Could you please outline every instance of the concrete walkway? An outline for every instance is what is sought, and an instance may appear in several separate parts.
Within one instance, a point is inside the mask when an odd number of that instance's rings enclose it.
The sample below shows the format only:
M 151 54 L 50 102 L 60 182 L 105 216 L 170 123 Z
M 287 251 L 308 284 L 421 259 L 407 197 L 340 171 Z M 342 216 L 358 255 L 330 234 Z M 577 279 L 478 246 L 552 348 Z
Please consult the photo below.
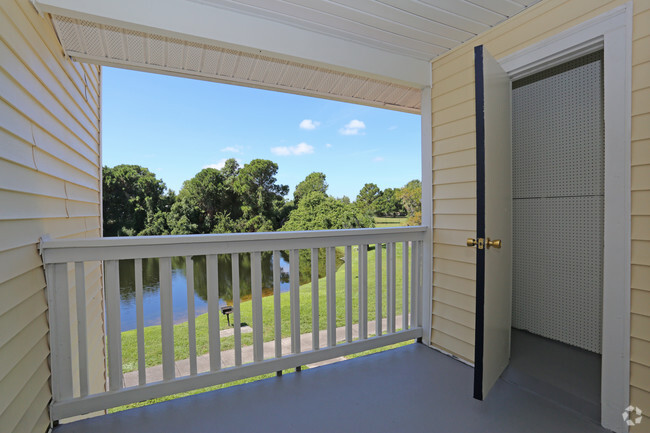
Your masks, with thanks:
M 145 373 L 147 383 L 163 381 L 162 364 L 146 368 Z M 189 376 L 190 372 L 189 358 L 175 361 L 176 377 Z M 221 351 L 221 368 L 227 368 L 235 365 L 234 349 Z M 197 372 L 202 373 L 210 370 L 209 353 L 197 357 Z M 124 373 L 123 380 L 124 387 L 138 386 L 138 371 Z M 312 350 L 312 333 L 301 334 L 300 342 L 301 352 Z M 275 358 L 275 341 L 268 341 L 263 344 L 264 359 L 270 359 Z M 242 346 L 242 364 L 253 362 L 253 346 Z M 291 354 L 291 337 L 281 339 L 282 355 Z M 327 347 L 327 330 L 320 330 L 319 335 L 319 347 Z M 336 331 L 336 342 L 344 341 L 346 337 L 345 327 L 338 327 Z M 307 367 L 314 367 L 333 363 L 346 359 L 340 357 L 309 365 Z M 376 334 L 375 329 L 376 321 L 368 321 L 368 335 Z M 352 329 L 353 340 L 359 337 L 358 324 L 353 324 Z M 402 329 L 402 315 L 396 317 L 396 329 Z M 387 328 L 387 319 L 382 319 L 382 329 L 384 333 Z M 232 328 L 222 331 L 221 337 L 225 337 L 224 333 L 233 335 Z M 251 327 L 242 327 L 242 333 L 253 331 Z

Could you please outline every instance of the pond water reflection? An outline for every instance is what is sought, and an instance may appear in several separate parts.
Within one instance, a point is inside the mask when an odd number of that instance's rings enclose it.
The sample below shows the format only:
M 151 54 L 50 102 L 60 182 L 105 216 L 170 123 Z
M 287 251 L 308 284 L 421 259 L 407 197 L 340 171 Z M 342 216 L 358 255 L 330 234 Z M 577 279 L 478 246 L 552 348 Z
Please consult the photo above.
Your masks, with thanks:
M 159 260 L 156 258 L 142 259 L 144 326 L 160 325 L 160 299 Z M 121 260 L 119 264 L 120 276 L 120 297 L 121 331 L 136 329 L 135 275 L 134 260 Z M 172 295 L 174 323 L 180 323 L 188 320 L 187 299 L 186 263 L 184 257 L 172 257 Z M 194 296 L 195 312 L 197 316 L 207 312 L 207 293 L 206 260 L 205 256 L 194 256 Z M 219 306 L 232 304 L 232 262 L 230 254 L 218 255 Z M 250 254 L 239 254 L 240 278 L 240 299 L 244 301 L 250 298 L 251 291 Z M 273 252 L 262 252 L 262 280 L 263 296 L 273 295 L 273 272 L 272 268 Z M 300 250 L 300 285 L 309 282 L 311 275 L 310 250 Z M 281 274 L 281 292 L 289 291 L 289 277 L 290 265 L 288 252 L 282 250 L 280 260 Z M 319 277 L 325 276 L 325 249 L 320 249 L 319 254 Z M 336 269 L 343 263 L 342 255 L 337 249 L 336 260 Z

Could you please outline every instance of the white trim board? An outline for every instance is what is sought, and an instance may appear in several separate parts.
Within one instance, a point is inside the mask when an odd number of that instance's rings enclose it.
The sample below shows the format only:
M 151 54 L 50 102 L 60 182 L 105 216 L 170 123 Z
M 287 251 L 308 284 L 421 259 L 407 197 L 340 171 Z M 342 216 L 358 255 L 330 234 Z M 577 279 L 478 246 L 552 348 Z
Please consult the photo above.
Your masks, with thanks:
M 630 295 L 631 191 L 630 187 L 631 85 L 632 1 L 515 53 L 500 59 L 500 63 L 513 80 L 518 79 L 598 50 L 604 49 L 605 163 L 605 209 L 603 283 L 603 324 L 601 387 L 601 422 L 603 426 L 616 432 L 627 432 L 628 428 L 620 415 L 629 403 L 630 348 Z

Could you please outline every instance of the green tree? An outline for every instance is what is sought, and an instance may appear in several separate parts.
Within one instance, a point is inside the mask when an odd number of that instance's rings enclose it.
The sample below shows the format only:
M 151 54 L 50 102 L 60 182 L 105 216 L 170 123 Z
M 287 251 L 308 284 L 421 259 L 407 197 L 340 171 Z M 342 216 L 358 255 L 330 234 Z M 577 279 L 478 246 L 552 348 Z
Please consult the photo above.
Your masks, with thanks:
M 374 220 L 367 214 L 361 211 L 353 205 L 346 204 L 341 201 L 327 195 L 320 191 L 312 191 L 304 196 L 301 200 L 297 208 L 290 213 L 288 221 L 283 226 L 281 230 L 286 231 L 321 230 L 346 229 L 368 227 L 374 227 Z
M 136 165 L 121 164 L 114 167 L 103 167 L 103 215 L 104 225 L 103 232 L 104 236 L 131 236 L 141 234 L 164 234 L 168 232 L 164 216 L 174 201 L 174 195 L 172 191 L 166 192 L 166 184 L 146 168 Z M 154 228 L 148 229 L 155 222 Z
M 401 215 L 405 214 L 405 210 L 401 201 L 397 196 L 398 189 L 390 188 L 386 188 L 382 193 L 375 203 L 375 207 L 378 215 L 385 216 L 392 216 Z
M 376 204 L 377 200 L 381 197 L 382 192 L 376 184 L 372 183 L 366 183 L 362 188 L 356 198 L 355 205 L 362 211 L 368 214 L 373 216 L 377 214 L 377 209 Z
M 408 219 L 406 225 L 421 225 L 421 201 L 422 189 L 420 180 L 415 179 L 409 182 L 402 188 L 398 191 L 397 196 L 401 201 L 407 213 Z
M 191 179 L 184 182 L 176 201 L 172 207 L 168 217 L 168 223 L 172 234 L 188 234 L 207 233 L 226 231 L 235 226 L 230 214 L 233 206 L 224 175 L 219 170 L 212 168 L 205 168 Z
M 320 172 L 312 172 L 301 182 L 296 186 L 294 193 L 294 202 L 296 206 L 299 204 L 300 199 L 309 193 L 315 191 L 319 191 L 325 194 L 327 193 L 328 185 L 326 182 L 326 175 Z
M 233 183 L 234 189 L 237 193 L 241 202 L 242 217 L 246 220 L 251 220 L 256 217 L 261 216 L 265 221 L 259 221 L 256 225 L 260 227 L 271 227 L 276 230 L 281 224 L 279 215 L 284 202 L 284 197 L 288 192 L 289 186 L 277 184 L 276 176 L 278 169 L 278 165 L 270 160 L 255 159 L 240 169 Z M 270 226 L 265 222 L 269 221 Z

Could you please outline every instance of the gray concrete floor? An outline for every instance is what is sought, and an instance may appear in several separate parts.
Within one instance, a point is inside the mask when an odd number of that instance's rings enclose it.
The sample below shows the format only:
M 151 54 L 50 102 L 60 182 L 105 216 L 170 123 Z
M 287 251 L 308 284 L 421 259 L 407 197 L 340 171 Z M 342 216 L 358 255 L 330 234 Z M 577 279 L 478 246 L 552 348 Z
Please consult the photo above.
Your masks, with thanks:
M 54 433 L 90 432 L 94 433 L 113 432 L 125 433 L 134 432 L 423 432 L 465 433 L 482 432 L 514 433 L 527 432 L 586 433 L 606 431 L 588 418 L 500 378 L 484 402 L 472 399 L 473 368 L 420 344 L 412 344 L 397 349 L 260 381 L 58 426 Z

